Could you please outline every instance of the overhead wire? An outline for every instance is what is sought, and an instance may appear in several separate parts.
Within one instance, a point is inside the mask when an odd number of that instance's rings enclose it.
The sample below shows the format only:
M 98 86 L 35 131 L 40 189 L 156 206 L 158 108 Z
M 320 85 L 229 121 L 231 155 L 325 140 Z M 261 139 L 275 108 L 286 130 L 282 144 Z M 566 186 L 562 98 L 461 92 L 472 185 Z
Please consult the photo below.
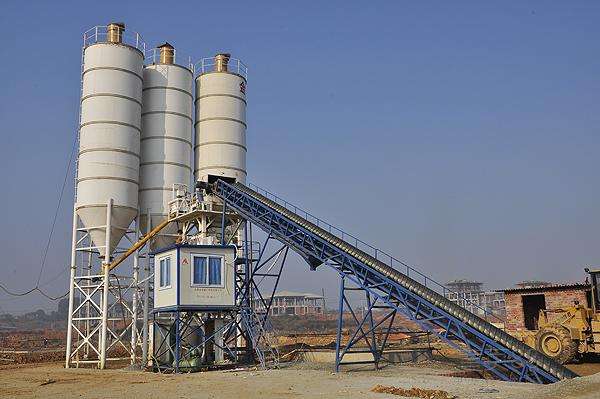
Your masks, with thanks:
M 60 277 L 68 268 L 68 266 L 57 275 L 50 280 L 40 285 L 41 278 L 45 267 L 47 257 L 52 240 L 53 235 L 64 195 L 65 190 L 72 165 L 77 142 L 77 135 L 75 137 L 67 164 L 63 181 L 59 194 L 56 208 L 53 217 L 49 234 L 42 255 L 39 272 L 35 287 L 22 292 L 16 292 L 9 289 L 0 283 L 0 289 L 10 296 L 21 297 L 37 292 L 46 298 L 53 301 L 61 299 L 65 297 L 69 294 L 69 290 L 64 294 L 57 296 L 53 296 L 45 292 L 40 287 L 46 285 Z
M 64 177 L 62 186 L 60 192 L 56 209 L 53 218 L 49 235 L 46 244 L 42 258 L 41 263 L 40 269 L 37 280 L 36 284 L 36 288 L 39 288 L 39 284 L 42 276 L 46 261 L 53 234 L 55 228 L 58 215 L 62 202 L 66 185 L 69 175 L 74 154 L 76 148 L 77 140 L 75 139 L 72 146 Z

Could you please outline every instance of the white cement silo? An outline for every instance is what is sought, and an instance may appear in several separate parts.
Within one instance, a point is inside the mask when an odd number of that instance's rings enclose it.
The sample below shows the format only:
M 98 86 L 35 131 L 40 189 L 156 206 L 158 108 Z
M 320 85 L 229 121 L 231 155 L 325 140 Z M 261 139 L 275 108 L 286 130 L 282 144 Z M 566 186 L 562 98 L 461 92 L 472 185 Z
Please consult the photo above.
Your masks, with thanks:
M 149 58 L 150 64 L 144 68 L 140 176 L 139 202 L 141 232 L 148 231 L 147 220 L 151 220 L 150 229 L 161 223 L 168 215 L 167 203 L 172 199 L 173 184 L 183 184 L 189 187 L 192 177 L 192 131 L 193 123 L 192 116 L 193 98 L 192 89 L 193 73 L 190 67 L 177 56 L 173 47 L 166 43 L 151 52 Z M 170 225 L 163 229 L 158 237 L 151 242 L 151 249 L 161 248 L 175 242 L 176 225 Z
M 140 145 L 142 94 L 142 72 L 144 56 L 137 34 L 135 45 L 123 43 L 124 24 L 109 24 L 105 33 L 97 31 L 92 43 L 86 44 L 84 56 L 78 165 L 76 211 L 84 226 L 88 231 L 101 256 L 105 253 L 107 206 L 109 199 L 113 200 L 110 234 L 110 254 L 114 250 L 138 212 L 139 149 Z
M 196 108 L 195 179 L 199 181 L 211 181 L 219 177 L 234 179 L 245 184 L 246 176 L 246 83 L 247 69 L 239 60 L 230 59 L 229 54 L 219 54 L 212 59 L 204 59 L 197 66 L 198 75 L 195 80 L 196 88 Z

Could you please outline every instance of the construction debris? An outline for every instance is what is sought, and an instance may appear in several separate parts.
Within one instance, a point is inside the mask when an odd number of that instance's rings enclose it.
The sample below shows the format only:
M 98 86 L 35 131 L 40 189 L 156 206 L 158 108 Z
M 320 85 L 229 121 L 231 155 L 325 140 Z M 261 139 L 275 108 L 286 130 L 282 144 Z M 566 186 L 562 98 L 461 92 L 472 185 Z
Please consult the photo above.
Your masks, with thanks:
M 414 388 L 406 389 L 392 386 L 376 385 L 371 390 L 372 392 L 381 393 L 393 394 L 394 395 L 406 397 L 413 397 L 427 399 L 453 399 L 457 396 L 451 395 L 447 391 L 440 390 L 432 390 L 428 389 Z

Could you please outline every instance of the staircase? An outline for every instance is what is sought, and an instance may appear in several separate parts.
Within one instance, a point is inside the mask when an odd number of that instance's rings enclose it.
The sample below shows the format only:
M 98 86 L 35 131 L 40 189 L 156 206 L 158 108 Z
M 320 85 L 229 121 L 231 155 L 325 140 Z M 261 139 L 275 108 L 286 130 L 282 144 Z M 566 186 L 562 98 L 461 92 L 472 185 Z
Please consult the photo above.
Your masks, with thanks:
M 279 353 L 277 347 L 273 344 L 274 331 L 269 318 L 259 314 L 248 308 L 244 308 L 241 312 L 243 326 L 249 337 L 259 362 L 262 368 L 266 368 L 267 363 L 272 367 L 276 367 L 279 363 Z

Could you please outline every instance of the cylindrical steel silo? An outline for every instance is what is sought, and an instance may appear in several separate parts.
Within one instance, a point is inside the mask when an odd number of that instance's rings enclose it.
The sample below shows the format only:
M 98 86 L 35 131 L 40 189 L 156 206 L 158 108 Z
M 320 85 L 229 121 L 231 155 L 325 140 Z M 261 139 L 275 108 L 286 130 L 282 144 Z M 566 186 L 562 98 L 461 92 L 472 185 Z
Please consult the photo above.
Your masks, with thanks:
M 150 229 L 161 223 L 168 215 L 167 203 L 172 199 L 173 184 L 184 184 L 189 187 L 192 177 L 192 116 L 193 98 L 192 89 L 193 73 L 190 67 L 177 56 L 174 48 L 170 44 L 166 43 L 152 51 L 150 62 L 143 70 L 143 96 L 139 203 L 141 232 L 147 232 L 148 215 L 152 216 Z M 175 240 L 176 226 L 172 225 L 163 229 L 158 237 L 152 241 L 151 248 L 155 249 L 172 244 Z
M 138 213 L 139 149 L 140 145 L 142 94 L 143 45 L 136 33 L 131 45 L 124 41 L 124 24 L 112 23 L 105 30 L 97 28 L 86 40 L 84 51 L 82 79 L 81 120 L 79 140 L 76 211 L 84 226 L 89 232 L 95 246 L 99 247 L 100 255 L 104 257 L 106 236 L 107 206 L 109 199 L 113 200 L 110 228 L 110 252 L 112 252 Z
M 199 74 L 195 80 L 196 87 L 195 158 L 195 179 L 199 181 L 212 181 L 219 177 L 238 181 L 244 183 L 246 179 L 246 96 L 247 71 L 245 66 L 238 60 L 231 59 L 229 54 L 218 54 L 212 59 L 203 59 L 197 67 Z

